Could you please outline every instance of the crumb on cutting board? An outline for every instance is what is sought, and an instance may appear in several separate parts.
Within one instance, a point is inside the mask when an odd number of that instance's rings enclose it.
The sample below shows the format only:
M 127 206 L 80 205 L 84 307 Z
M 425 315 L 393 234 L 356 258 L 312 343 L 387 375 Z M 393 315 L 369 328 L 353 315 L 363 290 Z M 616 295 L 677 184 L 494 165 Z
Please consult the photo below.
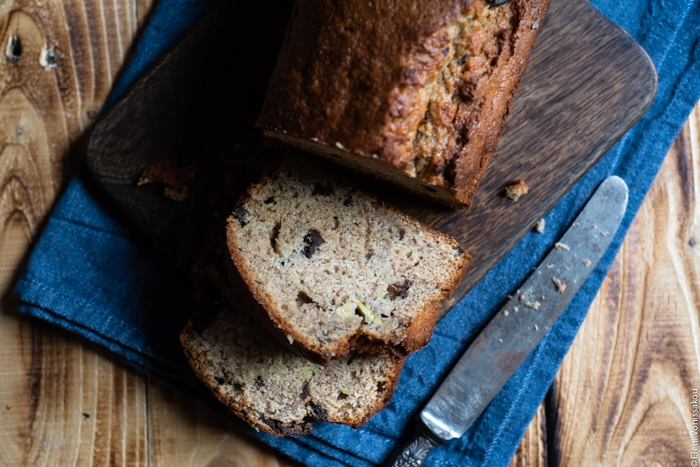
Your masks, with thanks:
M 185 167 L 181 167 L 166 159 L 164 159 L 150 165 L 144 169 L 137 183 L 138 186 L 150 183 L 162 183 L 166 184 L 163 195 L 177 201 L 183 201 L 188 195 L 188 182 L 193 180 L 197 165 L 193 163 Z
M 510 185 L 506 187 L 505 192 L 506 197 L 510 199 L 515 202 L 523 195 L 528 193 L 528 186 L 523 179 L 518 179 L 513 181 Z

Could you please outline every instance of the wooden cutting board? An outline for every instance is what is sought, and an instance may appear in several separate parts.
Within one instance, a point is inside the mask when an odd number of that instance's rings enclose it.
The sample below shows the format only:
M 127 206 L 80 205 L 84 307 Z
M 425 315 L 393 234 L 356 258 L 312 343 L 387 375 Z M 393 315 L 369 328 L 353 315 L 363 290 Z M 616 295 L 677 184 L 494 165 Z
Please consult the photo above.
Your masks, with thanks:
M 253 123 L 261 106 L 291 8 L 289 0 L 265 0 L 242 5 L 218 4 L 115 103 L 98 121 L 88 142 L 87 163 L 96 180 L 140 229 L 185 271 L 190 271 L 199 254 L 206 248 L 213 233 L 223 229 L 224 220 L 258 169 L 255 157 L 262 144 Z M 516 98 L 497 152 L 493 158 L 470 212 L 454 211 L 412 196 L 380 192 L 397 207 L 459 240 L 474 257 L 463 281 L 442 312 L 448 311 L 478 282 L 642 115 L 650 105 L 656 90 L 656 73 L 648 56 L 629 36 L 595 10 L 586 0 L 553 0 Z M 193 181 L 184 180 L 188 190 L 185 199 L 178 202 L 164 195 L 165 183 L 136 185 L 145 168 L 165 158 L 180 167 L 197 164 Z M 505 185 L 517 178 L 525 179 L 531 192 L 515 204 L 502 195 Z

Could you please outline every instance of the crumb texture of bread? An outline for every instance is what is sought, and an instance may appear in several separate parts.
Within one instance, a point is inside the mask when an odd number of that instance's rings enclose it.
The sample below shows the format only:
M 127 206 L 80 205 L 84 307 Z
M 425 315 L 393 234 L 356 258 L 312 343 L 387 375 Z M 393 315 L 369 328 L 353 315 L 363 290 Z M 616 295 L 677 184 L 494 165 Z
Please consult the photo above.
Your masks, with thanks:
M 420 223 L 387 206 L 329 170 L 319 161 L 303 156 L 287 156 L 275 172 L 252 187 L 228 221 L 227 244 L 237 270 L 267 314 L 263 319 L 269 319 L 288 341 L 316 355 L 316 361 L 323 363 L 343 357 L 357 347 L 363 351 L 405 355 L 424 347 L 431 337 L 442 301 L 449 298 L 465 272 L 470 257 L 455 240 Z
M 522 180 L 518 179 L 518 180 L 513 181 L 510 185 L 506 187 L 505 192 L 506 197 L 515 202 L 517 202 L 520 198 L 522 196 L 528 193 L 529 189 L 528 185 Z M 544 229 L 544 224 L 542 224 L 542 229 Z
M 179 336 L 190 365 L 197 375 L 223 404 L 254 427 L 277 436 L 299 436 L 311 434 L 313 420 L 344 424 L 357 428 L 388 404 L 398 380 L 404 360 L 380 355 L 352 355 L 323 367 L 291 353 L 267 334 L 261 326 L 243 309 L 237 295 L 226 285 L 212 286 L 210 282 L 199 302 L 197 312 Z M 218 282 L 222 283 L 226 280 L 225 275 Z
M 497 6 L 486 0 L 436 0 L 417 7 L 411 3 L 393 0 L 324 2 L 317 0 L 298 0 L 257 124 L 268 135 L 315 153 L 334 158 L 340 163 L 399 184 L 451 206 L 468 210 L 477 187 L 496 148 L 515 94 L 549 5 L 549 0 L 513 0 Z

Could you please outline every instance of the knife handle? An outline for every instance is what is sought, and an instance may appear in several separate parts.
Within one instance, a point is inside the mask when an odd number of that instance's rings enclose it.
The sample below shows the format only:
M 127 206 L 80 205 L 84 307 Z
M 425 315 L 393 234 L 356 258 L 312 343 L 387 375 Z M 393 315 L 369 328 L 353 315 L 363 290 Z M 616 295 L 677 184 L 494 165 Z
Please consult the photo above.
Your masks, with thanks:
M 436 436 L 432 435 L 422 422 L 418 421 L 418 426 L 414 435 L 411 440 L 395 453 L 385 465 L 387 467 L 418 467 L 422 465 L 432 449 L 444 443 L 444 441 L 439 440 Z

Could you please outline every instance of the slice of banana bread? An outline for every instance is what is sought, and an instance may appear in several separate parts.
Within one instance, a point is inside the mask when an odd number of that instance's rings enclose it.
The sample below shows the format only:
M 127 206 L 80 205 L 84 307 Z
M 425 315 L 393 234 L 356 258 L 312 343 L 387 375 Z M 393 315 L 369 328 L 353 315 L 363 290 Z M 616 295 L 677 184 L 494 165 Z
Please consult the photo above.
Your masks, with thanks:
M 357 428 L 366 422 L 374 414 L 386 406 L 394 391 L 403 363 L 403 359 L 377 355 L 351 355 L 343 359 L 332 362 L 326 367 L 314 364 L 290 352 L 268 335 L 241 305 L 240 299 L 226 283 L 225 273 L 210 267 L 195 314 L 180 335 L 181 342 L 191 366 L 197 375 L 228 408 L 255 428 L 277 436 L 311 434 L 311 421 L 316 420 L 344 424 Z
M 256 316 L 274 336 L 300 355 L 322 364 L 345 356 L 355 348 L 372 353 L 384 353 L 404 356 L 425 346 L 430 340 L 441 303 L 450 297 L 463 275 L 470 258 L 456 241 L 389 207 L 333 173 L 319 161 L 303 156 L 285 157 L 272 175 L 266 175 L 248 190 L 228 220 L 227 244 L 237 271 L 261 306 Z

